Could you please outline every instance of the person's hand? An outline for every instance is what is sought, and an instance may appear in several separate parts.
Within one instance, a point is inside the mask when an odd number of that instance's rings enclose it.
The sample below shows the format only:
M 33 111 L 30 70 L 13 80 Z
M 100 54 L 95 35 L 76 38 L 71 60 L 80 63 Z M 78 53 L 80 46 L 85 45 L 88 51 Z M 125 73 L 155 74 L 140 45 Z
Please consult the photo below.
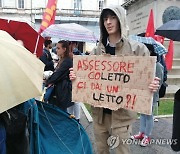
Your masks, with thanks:
M 159 89 L 160 83 L 159 85 L 160 79 L 161 78 L 155 77 L 153 81 L 150 83 L 149 87 L 150 91 L 155 92 Z
M 73 72 L 73 68 L 70 68 L 69 70 L 70 72 L 69 77 L 71 81 L 75 80 L 76 79 L 76 75 L 74 71 Z
M 53 74 L 53 71 L 44 71 L 43 74 L 43 79 L 46 80 Z

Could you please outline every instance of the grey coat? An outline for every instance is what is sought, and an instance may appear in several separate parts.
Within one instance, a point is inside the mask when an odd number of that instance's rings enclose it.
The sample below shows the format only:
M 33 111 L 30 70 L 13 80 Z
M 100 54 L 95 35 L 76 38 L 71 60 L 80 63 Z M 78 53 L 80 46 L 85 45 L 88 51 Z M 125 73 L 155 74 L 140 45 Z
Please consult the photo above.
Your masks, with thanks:
M 156 64 L 156 77 L 160 78 L 160 87 L 158 88 L 160 88 L 163 82 L 164 74 L 164 68 L 158 61 Z M 158 91 L 154 93 L 153 98 L 153 106 L 157 104 L 157 102 L 159 99 L 159 89 Z

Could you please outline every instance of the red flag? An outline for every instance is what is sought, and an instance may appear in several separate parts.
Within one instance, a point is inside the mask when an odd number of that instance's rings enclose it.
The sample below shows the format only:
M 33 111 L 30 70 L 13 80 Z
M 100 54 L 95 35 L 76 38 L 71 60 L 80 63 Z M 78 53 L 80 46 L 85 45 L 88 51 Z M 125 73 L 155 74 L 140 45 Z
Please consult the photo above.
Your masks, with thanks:
M 40 29 L 39 30 L 39 34 L 52 24 L 54 24 L 56 14 L 57 0 L 48 0 L 48 5 L 47 3 L 46 9 L 43 15 L 43 18 Z
M 167 65 L 167 70 L 171 70 L 172 68 L 173 59 L 174 51 L 174 45 L 173 40 L 170 40 L 168 50 L 168 52 L 165 57 L 166 67 Z
M 156 35 L 154 36 L 156 41 L 160 42 L 162 45 L 164 42 L 164 37 L 159 35 Z
M 154 38 L 154 34 L 155 30 L 154 25 L 154 19 L 153 10 L 151 9 L 149 18 L 147 28 L 146 27 L 146 32 L 145 37 L 150 37 Z

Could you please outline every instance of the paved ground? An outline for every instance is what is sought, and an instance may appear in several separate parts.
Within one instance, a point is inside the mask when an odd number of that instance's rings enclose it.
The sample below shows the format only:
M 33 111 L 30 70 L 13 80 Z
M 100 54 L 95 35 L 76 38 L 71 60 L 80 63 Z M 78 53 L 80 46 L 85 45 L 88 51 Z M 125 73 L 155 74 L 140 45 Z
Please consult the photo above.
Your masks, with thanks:
M 132 154 L 180 154 L 180 152 L 176 152 L 172 151 L 170 145 L 166 144 L 152 144 L 146 147 L 142 147 L 138 145 L 130 145 L 131 150 Z M 172 118 L 161 118 L 160 117 L 159 122 L 155 122 L 154 127 L 152 134 L 152 138 L 155 139 L 171 139 L 172 133 Z M 82 112 L 81 120 L 80 121 L 83 126 L 86 130 L 92 142 L 94 154 L 97 154 L 96 149 L 94 138 L 93 129 L 93 123 L 89 123 L 84 113 Z M 133 125 L 132 131 L 133 133 L 137 133 L 139 128 L 139 120 L 136 120 L 136 121 Z
M 152 134 L 152 139 L 171 139 L 172 135 L 172 118 L 160 118 L 159 121 L 154 123 L 154 128 Z M 178 153 L 173 151 L 172 150 L 170 146 L 171 145 L 165 144 L 152 144 L 147 147 L 141 147 L 138 145 L 131 145 L 131 150 L 133 154 L 173 154 Z M 135 120 L 137 121 L 133 124 L 133 133 L 137 133 L 139 129 L 139 120 Z

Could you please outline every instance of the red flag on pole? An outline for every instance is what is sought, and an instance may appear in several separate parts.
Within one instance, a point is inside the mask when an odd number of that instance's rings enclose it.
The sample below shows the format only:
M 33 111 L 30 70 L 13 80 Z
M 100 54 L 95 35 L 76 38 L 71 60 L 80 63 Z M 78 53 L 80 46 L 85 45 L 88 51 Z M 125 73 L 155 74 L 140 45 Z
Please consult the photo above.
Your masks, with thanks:
M 164 37 L 159 35 L 156 35 L 154 36 L 156 41 L 160 42 L 162 45 L 164 42 Z
M 174 45 L 173 40 L 170 40 L 168 49 L 168 53 L 166 54 L 165 59 L 167 70 L 171 70 L 172 68 L 173 59 L 174 51 Z
M 154 25 L 154 19 L 153 10 L 151 9 L 148 22 L 148 25 L 147 25 L 145 37 L 150 37 L 154 38 L 154 34 L 155 30 Z
M 44 13 L 43 16 L 42 22 L 39 30 L 39 34 L 52 24 L 54 24 L 56 14 L 57 0 L 48 0 L 48 2 Z

